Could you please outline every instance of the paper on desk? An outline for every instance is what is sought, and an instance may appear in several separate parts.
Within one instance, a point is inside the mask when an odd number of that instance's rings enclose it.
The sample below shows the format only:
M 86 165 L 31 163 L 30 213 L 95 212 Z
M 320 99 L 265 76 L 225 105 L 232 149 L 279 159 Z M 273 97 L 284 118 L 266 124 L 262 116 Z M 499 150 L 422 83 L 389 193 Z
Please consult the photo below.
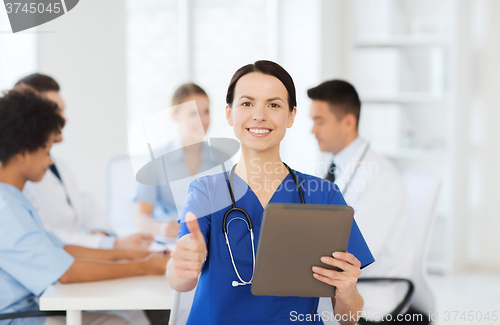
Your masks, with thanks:
M 158 235 L 154 235 L 154 240 L 148 248 L 149 251 L 159 251 L 167 249 L 171 251 L 175 249 L 177 239 L 175 238 L 170 238 Z

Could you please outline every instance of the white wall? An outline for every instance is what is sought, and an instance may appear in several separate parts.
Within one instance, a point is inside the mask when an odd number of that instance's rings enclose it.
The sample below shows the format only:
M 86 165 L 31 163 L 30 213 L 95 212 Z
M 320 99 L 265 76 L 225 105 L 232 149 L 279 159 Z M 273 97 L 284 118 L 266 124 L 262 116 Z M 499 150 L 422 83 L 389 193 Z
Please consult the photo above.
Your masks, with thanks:
M 36 27 L 29 32 L 15 33 L 10 32 L 11 28 L 9 20 L 7 15 L 7 11 L 2 9 L 0 12 L 0 91 L 9 89 L 20 79 L 26 75 L 33 72 L 37 68 L 36 51 L 37 38 Z
M 211 113 L 211 125 L 209 131 L 209 137 L 220 137 L 235 138 L 233 129 L 226 122 L 225 113 L 227 88 L 234 72 L 241 67 L 261 59 L 268 59 L 268 18 L 267 14 L 268 6 L 272 1 L 263 0 L 239 1 L 214 1 L 192 0 L 192 7 L 192 74 L 193 80 L 206 90 L 210 97 Z
M 307 95 L 307 90 L 322 82 L 322 17 L 321 13 L 322 2 L 318 0 L 308 1 L 307 4 L 301 0 L 279 1 L 278 53 L 278 61 L 291 75 L 295 83 L 297 98 L 297 113 L 293 127 L 287 131 L 287 134 L 281 145 L 282 159 L 292 167 L 303 172 L 313 173 L 313 166 L 317 160 L 319 155 L 318 145 L 314 137 L 310 132 L 312 127 L 312 122 L 309 116 L 310 100 Z
M 321 31 L 320 29 L 321 41 L 320 47 L 321 53 L 321 65 L 320 70 L 323 81 L 337 78 L 344 79 L 348 78 L 350 74 L 350 60 L 349 51 L 345 51 L 351 46 L 352 38 L 351 39 L 352 29 L 351 17 L 352 17 L 350 0 L 321 0 L 320 8 L 321 16 Z
M 311 171 L 312 162 L 317 158 L 318 150 L 316 141 L 310 133 L 311 121 L 308 115 L 310 102 L 306 93 L 307 89 L 321 83 L 326 72 L 322 68 L 323 60 L 330 64 L 329 75 L 338 75 L 340 51 L 334 45 L 327 54 L 323 55 L 323 39 L 329 44 L 336 43 L 336 38 L 331 40 L 330 31 L 322 28 L 323 21 L 328 21 L 329 26 L 339 24 L 322 15 L 324 5 L 335 8 L 342 0 L 313 0 L 306 2 L 302 0 L 249 0 L 236 2 L 229 0 L 208 2 L 199 0 L 189 0 L 192 12 L 190 16 L 191 34 L 179 27 L 184 18 L 178 1 L 167 4 L 158 0 L 145 3 L 139 0 L 128 0 L 129 12 L 128 58 L 129 78 L 129 127 L 140 119 L 168 106 L 172 92 L 182 80 L 181 71 L 173 71 L 185 64 L 175 57 L 184 41 L 191 45 L 184 52 L 190 52 L 188 65 L 192 80 L 204 88 L 210 96 L 212 121 L 208 137 L 225 137 L 234 138 L 234 133 L 224 118 L 225 96 L 231 76 L 241 66 L 262 59 L 274 60 L 284 66 L 294 79 L 297 91 L 298 111 L 295 125 L 289 131 L 282 146 L 282 156 L 292 167 L 305 171 Z M 341 16 L 340 9 L 335 15 Z M 334 59 L 328 56 L 333 53 Z
M 39 71 L 53 76 L 61 85 L 63 98 L 66 102 L 68 123 L 64 130 L 64 142 L 54 146 L 53 153 L 63 157 L 69 164 L 80 186 L 90 191 L 99 204 L 104 202 L 105 184 L 105 165 L 108 158 L 126 153 L 126 119 L 126 89 L 125 0 L 107 0 L 105 1 L 82 1 L 72 10 L 63 16 L 39 27 L 38 42 L 38 61 Z
M 126 67 L 127 73 L 127 86 L 128 128 L 131 128 L 145 118 L 161 110 L 171 106 L 171 98 L 176 87 L 182 82 L 178 72 L 180 65 L 177 55 L 179 48 L 180 39 L 177 26 L 178 22 L 176 1 L 152 0 L 122 0 L 127 3 L 126 13 L 127 63 Z
M 468 167 L 468 187 L 467 191 L 468 215 L 467 230 L 468 258 L 478 269 L 485 270 L 491 269 L 500 270 L 500 217 L 500 205 L 498 188 L 500 181 L 500 147 L 498 143 L 500 136 L 500 130 L 498 126 L 500 119 L 500 94 L 499 90 L 500 80 L 500 64 L 498 60 L 500 56 L 500 2 L 495 0 L 473 0 L 471 8 L 471 43 L 469 47 L 471 54 L 471 75 L 470 87 L 471 101 L 464 117 L 468 124 L 467 151 Z
M 457 95 L 454 111 L 454 120 L 455 126 L 453 134 L 456 145 L 455 149 L 453 179 L 455 191 L 454 204 L 454 248 L 453 265 L 455 270 L 500 271 L 500 256 L 498 252 L 500 245 L 500 220 L 499 216 L 500 206 L 497 188 L 500 181 L 500 149 L 498 142 L 500 131 L 498 127 L 500 98 L 498 87 L 500 80 L 500 64 L 497 59 L 500 55 L 499 22 L 500 2 L 493 0 L 468 0 L 459 2 L 456 20 L 457 27 L 456 48 L 456 74 L 452 83 Z

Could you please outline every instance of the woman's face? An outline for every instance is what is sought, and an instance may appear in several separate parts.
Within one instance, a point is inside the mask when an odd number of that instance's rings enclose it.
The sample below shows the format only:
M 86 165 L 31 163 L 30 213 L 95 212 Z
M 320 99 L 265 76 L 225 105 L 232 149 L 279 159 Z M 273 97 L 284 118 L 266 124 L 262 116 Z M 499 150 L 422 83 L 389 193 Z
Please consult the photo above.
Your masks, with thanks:
M 255 72 L 244 75 L 239 79 L 235 86 L 234 97 L 232 108 L 226 107 L 226 115 L 229 125 L 233 126 L 236 137 L 240 140 L 241 144 L 252 150 L 263 152 L 278 147 L 285 135 L 286 129 L 292 126 L 296 112 L 295 107 L 290 113 L 288 101 L 288 94 L 287 90 L 280 80 L 273 76 Z
M 44 147 L 42 147 L 33 152 L 26 152 L 22 154 L 24 163 L 24 172 L 26 179 L 35 182 L 40 182 L 48 169 L 53 163 L 50 154 L 50 150 L 54 141 L 56 134 L 52 134 L 47 142 Z
M 194 100 L 196 103 L 196 108 L 191 105 L 182 105 L 173 115 L 174 120 L 179 124 L 181 135 L 185 143 L 197 143 L 203 140 L 208 130 L 210 123 L 209 101 L 206 95 L 194 94 L 187 97 L 182 103 L 186 103 Z

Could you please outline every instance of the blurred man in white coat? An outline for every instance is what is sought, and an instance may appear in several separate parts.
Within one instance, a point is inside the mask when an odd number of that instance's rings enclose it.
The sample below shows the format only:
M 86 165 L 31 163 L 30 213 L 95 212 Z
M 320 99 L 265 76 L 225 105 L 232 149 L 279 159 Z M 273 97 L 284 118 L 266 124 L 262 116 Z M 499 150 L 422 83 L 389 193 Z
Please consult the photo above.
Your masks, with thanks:
M 31 202 L 39 214 L 46 229 L 52 232 L 67 245 L 77 245 L 91 248 L 114 249 L 146 249 L 154 238 L 149 234 L 137 234 L 121 238 L 114 237 L 106 216 L 93 202 L 89 196 L 78 187 L 68 166 L 59 158 L 52 156 L 54 163 L 39 183 L 27 182 L 24 188 L 23 192 Z M 44 97 L 58 104 L 61 116 L 65 119 L 64 111 L 65 105 L 60 95 L 60 86 L 52 77 L 36 73 L 22 78 L 16 85 L 23 84 L 30 86 Z M 61 133 L 54 141 L 54 143 L 61 142 L 63 138 Z
M 358 128 L 361 104 L 355 88 L 347 82 L 340 80 L 334 80 L 325 82 L 314 88 L 308 90 L 308 95 L 312 100 L 310 115 L 314 123 L 311 131 L 316 137 L 320 150 L 331 154 L 329 161 L 319 165 L 318 174 L 338 185 L 348 205 L 354 208 L 356 220 L 377 262 L 363 270 L 362 277 L 388 277 L 411 278 L 413 257 L 409 237 L 409 208 L 407 194 L 400 175 L 392 163 L 371 149 L 369 143 L 358 135 Z M 394 309 L 404 295 L 402 286 L 374 286 L 366 291 L 361 291 L 365 302 L 364 312 L 369 313 L 386 314 Z M 327 304 L 320 303 L 319 312 L 324 311 Z

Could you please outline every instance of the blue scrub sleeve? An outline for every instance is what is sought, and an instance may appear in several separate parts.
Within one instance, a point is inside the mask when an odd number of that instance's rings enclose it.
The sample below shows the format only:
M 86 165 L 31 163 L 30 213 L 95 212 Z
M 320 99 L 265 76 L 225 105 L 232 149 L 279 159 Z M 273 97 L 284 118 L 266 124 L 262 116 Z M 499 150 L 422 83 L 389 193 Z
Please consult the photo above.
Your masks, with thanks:
M 375 261 L 375 260 L 360 230 L 357 224 L 355 219 L 353 217 L 353 221 L 350 234 L 347 251 L 356 257 L 361 263 L 361 269 L 369 265 Z M 330 199 L 329 205 L 347 205 L 340 191 L 335 184 L 335 191 L 332 191 L 333 195 Z
M 137 201 L 141 201 L 148 202 L 152 204 L 156 204 L 158 194 L 157 191 L 157 187 L 156 185 L 152 185 L 138 184 L 134 198 L 134 202 Z
M 375 260 L 356 222 L 353 218 L 353 223 L 351 228 L 350 239 L 349 237 L 348 247 L 347 251 L 355 256 L 361 263 L 361 269 L 373 263 Z
M 54 234 L 51 232 L 47 231 L 46 233 L 52 243 L 58 248 L 64 248 L 65 244 Z
M 74 258 L 63 249 L 64 244 L 53 235 L 49 235 L 35 223 L 29 211 L 20 206 L 4 206 L 0 212 L 0 255 L 0 267 L 19 282 L 36 296 L 40 295 L 47 287 L 58 280 L 69 268 L 74 263 Z
M 206 184 L 202 179 L 197 179 L 190 183 L 186 200 L 179 219 L 179 228 L 178 239 L 190 232 L 185 222 L 185 217 L 188 212 L 193 212 L 197 216 L 201 232 L 203 234 L 208 246 L 208 236 L 210 224 L 211 210 L 209 194 Z

